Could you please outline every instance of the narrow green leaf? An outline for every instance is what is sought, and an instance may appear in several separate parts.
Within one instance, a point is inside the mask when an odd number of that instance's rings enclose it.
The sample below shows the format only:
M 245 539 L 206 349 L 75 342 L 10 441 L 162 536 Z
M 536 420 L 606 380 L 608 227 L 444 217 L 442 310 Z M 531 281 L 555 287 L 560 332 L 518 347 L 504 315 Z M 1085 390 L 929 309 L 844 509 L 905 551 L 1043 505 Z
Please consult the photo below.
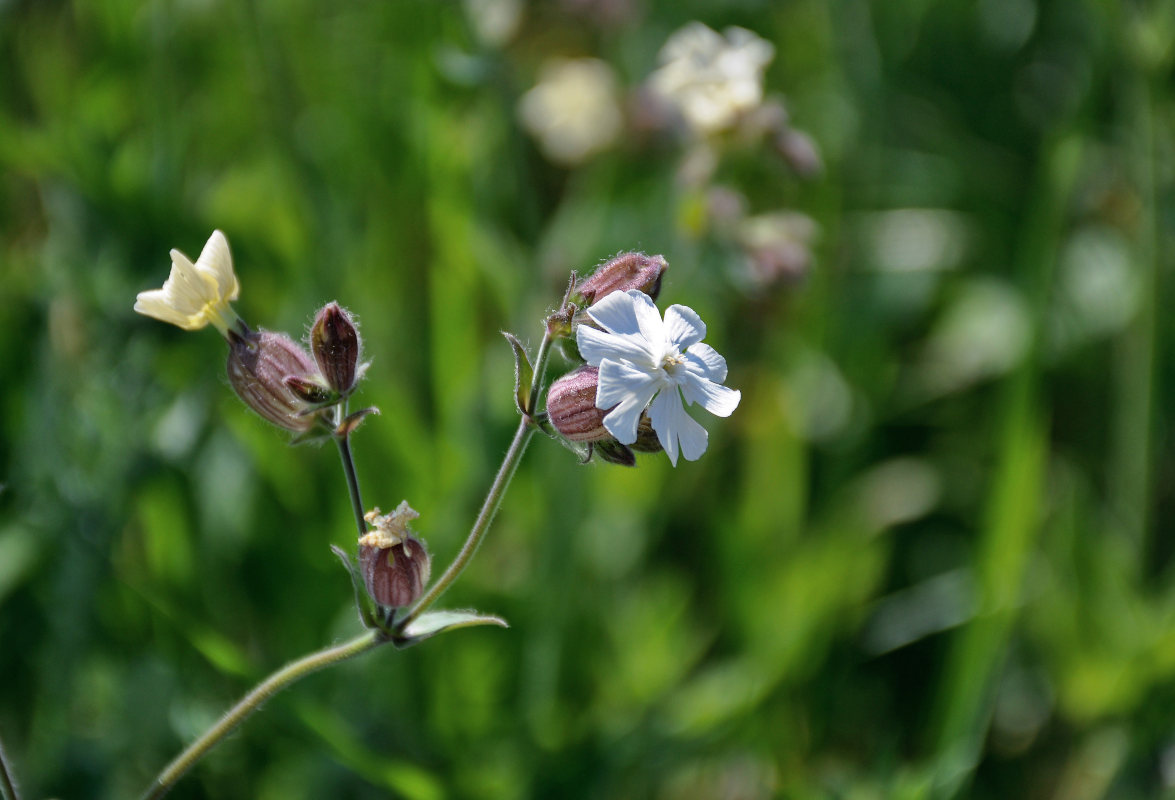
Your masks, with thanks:
M 513 334 L 504 331 L 503 335 L 513 348 L 515 360 L 515 392 L 516 406 L 520 414 L 528 413 L 530 397 L 530 391 L 533 378 L 533 367 L 523 345 Z
M 485 615 L 470 611 L 438 610 L 423 613 L 404 628 L 402 646 L 411 645 L 442 632 L 460 628 L 484 625 L 496 625 L 504 628 L 509 627 L 505 619 L 492 615 Z
M 357 610 L 362 624 L 369 629 L 379 627 L 376 620 L 376 610 L 375 605 L 365 587 L 358 565 L 346 552 L 336 545 L 331 545 L 331 549 L 343 564 L 351 578 Z

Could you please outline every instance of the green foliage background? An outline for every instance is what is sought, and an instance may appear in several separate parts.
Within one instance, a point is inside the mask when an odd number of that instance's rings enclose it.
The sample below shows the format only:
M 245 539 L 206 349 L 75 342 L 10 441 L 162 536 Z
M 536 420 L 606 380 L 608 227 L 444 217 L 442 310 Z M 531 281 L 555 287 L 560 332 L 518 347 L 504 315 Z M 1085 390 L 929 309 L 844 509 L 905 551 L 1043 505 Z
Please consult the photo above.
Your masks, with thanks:
M 567 3 L 529 1 L 520 32 L 501 48 L 479 43 L 465 6 L 441 2 L 0 1 L 0 481 L 0 732 L 27 797 L 129 798 L 248 687 L 287 660 L 358 631 L 347 578 L 327 548 L 353 545 L 351 514 L 333 450 L 294 448 L 236 401 L 222 376 L 225 348 L 214 333 L 188 334 L 131 313 L 135 292 L 161 285 L 172 246 L 195 256 L 213 227 L 229 234 L 243 288 L 238 311 L 254 325 L 300 334 L 321 302 L 336 298 L 359 316 L 372 366 L 358 402 L 381 406 L 354 443 L 368 505 L 412 502 L 440 569 L 457 549 L 514 429 L 507 328 L 533 344 L 569 273 L 625 248 L 664 253 L 671 264 L 661 300 L 698 309 L 744 400 L 730 421 L 707 420 L 711 450 L 696 464 L 643 456 L 637 469 L 581 464 L 553 441 L 534 441 L 484 549 L 445 603 L 504 615 L 512 628 L 458 631 L 402 653 L 387 649 L 306 680 L 268 705 L 179 784 L 175 798 L 862 798 L 1175 796 L 1175 585 L 1171 566 L 1175 477 L 1170 420 L 1172 251 L 1175 5 L 1124 0 L 751 0 L 637 3 L 629 19 L 605 24 Z M 571 170 L 548 163 L 516 119 L 516 104 L 550 57 L 601 57 L 632 87 L 649 75 L 665 37 L 690 20 L 751 28 L 777 48 L 765 82 L 823 151 L 824 173 L 801 182 L 768 147 L 745 146 L 719 168 L 756 211 L 790 206 L 819 224 L 812 273 L 798 285 L 761 287 L 739 279 L 740 252 L 696 221 L 698 201 L 677 180 L 681 140 L 634 137 Z

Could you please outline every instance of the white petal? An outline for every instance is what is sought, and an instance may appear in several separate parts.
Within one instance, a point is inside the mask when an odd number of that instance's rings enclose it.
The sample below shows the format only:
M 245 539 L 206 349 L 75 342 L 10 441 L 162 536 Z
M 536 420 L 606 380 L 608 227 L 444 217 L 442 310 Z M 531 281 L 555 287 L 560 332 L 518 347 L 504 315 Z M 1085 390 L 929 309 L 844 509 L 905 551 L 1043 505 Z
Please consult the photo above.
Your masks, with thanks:
M 646 405 L 653 395 L 664 384 L 660 375 L 643 371 L 626 362 L 606 360 L 600 364 L 599 379 L 595 403 L 597 408 L 604 409 L 610 408 L 630 396 L 642 397 Z
M 194 267 L 207 280 L 211 280 L 216 289 L 217 297 L 224 300 L 236 300 L 239 294 L 239 284 L 233 270 L 231 255 L 226 237 L 220 230 L 215 230 L 204 247 Z
M 681 385 L 682 392 L 687 402 L 700 404 L 704 409 L 717 416 L 728 417 L 737 407 L 741 399 L 741 392 L 718 384 L 705 378 L 697 377 L 691 373 Z
M 640 402 L 639 398 L 629 396 L 626 400 L 618 405 L 604 417 L 603 422 L 605 428 L 622 444 L 633 444 L 637 438 L 640 417 L 645 408 L 645 404 Z
M 169 276 L 162 289 L 167 302 L 177 311 L 186 315 L 198 314 L 208 302 L 215 299 L 215 284 L 208 281 L 182 252 L 174 249 L 169 252 L 173 263 Z
M 632 303 L 634 313 L 642 336 L 649 344 L 651 349 L 659 353 L 664 350 L 664 346 L 666 342 L 666 331 L 662 318 L 654 302 L 648 295 L 636 290 L 630 290 L 626 292 Z
M 176 310 L 171 302 L 166 289 L 157 289 L 138 293 L 134 307 L 135 312 L 178 326 L 186 330 L 193 330 L 203 327 L 203 322 L 193 322 L 193 317 Z
M 654 401 L 649 408 L 650 420 L 660 443 L 670 460 L 672 465 L 676 466 L 678 451 L 677 426 L 678 417 L 685 414 L 679 394 L 674 387 L 662 392 Z
M 670 306 L 666 311 L 664 321 L 665 331 L 669 341 L 681 350 L 700 341 L 705 337 L 706 327 L 699 315 L 690 308 L 682 305 L 675 304 Z
M 709 345 L 702 343 L 691 345 L 685 356 L 687 368 L 691 371 L 716 383 L 723 383 L 727 376 L 727 361 Z
M 682 415 L 682 421 L 678 428 L 678 433 L 682 455 L 688 460 L 696 462 L 705 452 L 708 445 L 708 434 L 705 428 L 703 427 L 683 410 Z
M 638 334 L 623 335 L 601 331 L 588 325 L 580 324 L 577 329 L 577 343 L 581 354 L 588 363 L 594 366 L 599 366 L 603 360 L 626 360 L 650 370 L 654 367 L 653 358 L 643 338 Z
M 705 452 L 708 436 L 705 430 L 685 412 L 681 399 L 676 390 L 665 390 L 655 399 L 649 410 L 650 420 L 661 444 L 672 463 L 675 467 L 679 450 L 689 460 L 696 460 Z
M 602 299 L 587 309 L 589 316 L 610 333 L 635 335 L 640 333 L 640 326 L 638 322 L 632 299 L 626 292 L 614 292 L 607 295 Z
M 653 301 L 644 293 L 634 290 L 624 292 L 613 292 L 588 309 L 588 313 L 595 321 L 609 332 L 627 337 L 633 341 L 639 340 L 648 343 L 649 350 L 663 351 L 664 337 L 664 327 L 659 313 Z

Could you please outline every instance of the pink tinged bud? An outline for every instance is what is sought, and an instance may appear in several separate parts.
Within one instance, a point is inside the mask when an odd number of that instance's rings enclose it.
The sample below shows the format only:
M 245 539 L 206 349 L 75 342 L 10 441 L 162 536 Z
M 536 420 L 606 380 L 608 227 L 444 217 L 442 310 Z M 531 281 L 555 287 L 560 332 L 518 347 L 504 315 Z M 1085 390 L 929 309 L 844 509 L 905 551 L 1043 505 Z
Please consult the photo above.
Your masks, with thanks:
M 780 132 L 774 139 L 774 145 L 777 151 L 800 178 L 810 179 L 819 176 L 823 171 L 823 163 L 818 149 L 813 139 L 804 132 L 789 128 Z
M 663 275 L 669 266 L 662 255 L 651 256 L 636 252 L 621 253 L 597 269 L 591 276 L 576 287 L 577 292 L 584 297 L 590 306 L 612 292 L 634 290 L 641 291 L 655 300 L 659 292 Z
M 361 545 L 359 554 L 361 570 L 367 590 L 376 603 L 386 607 L 403 607 L 411 605 L 421 596 L 430 576 L 431 559 L 422 542 L 410 535 L 404 537 L 401 542 L 390 547 Z
M 230 331 L 230 349 L 227 364 L 228 378 L 236 394 L 254 411 L 273 424 L 296 433 L 304 433 L 314 426 L 313 404 L 304 399 L 309 385 L 322 385 L 322 379 L 310 356 L 295 342 L 285 334 L 263 331 L 240 335 Z
M 595 403 L 599 379 L 598 368 L 590 366 L 582 366 L 577 369 L 560 377 L 551 386 L 548 392 L 546 406 L 549 420 L 556 430 L 568 440 L 578 442 L 598 442 L 612 437 L 603 424 L 603 420 L 608 411 L 596 408 Z
M 332 301 L 320 310 L 311 329 L 310 342 L 315 361 L 331 389 L 343 396 L 349 395 L 353 390 L 360 374 L 359 364 L 361 352 L 361 341 L 358 331 L 350 314 Z

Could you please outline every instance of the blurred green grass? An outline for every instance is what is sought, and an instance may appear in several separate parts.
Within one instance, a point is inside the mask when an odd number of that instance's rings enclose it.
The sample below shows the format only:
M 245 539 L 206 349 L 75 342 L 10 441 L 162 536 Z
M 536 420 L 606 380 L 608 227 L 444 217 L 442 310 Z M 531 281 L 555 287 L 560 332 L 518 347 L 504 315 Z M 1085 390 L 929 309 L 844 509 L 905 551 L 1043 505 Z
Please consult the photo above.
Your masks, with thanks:
M 462 631 L 405 652 L 381 652 L 310 679 L 272 702 L 181 783 L 175 797 L 636 798 L 1145 798 L 1175 795 L 1175 598 L 1169 525 L 1175 492 L 1167 399 L 1173 178 L 1172 3 L 1038 0 L 527 3 L 512 38 L 488 40 L 479 3 L 75 2 L 0 2 L 0 298 L 5 383 L 0 394 L 0 733 L 29 797 L 134 797 L 164 763 L 253 683 L 287 660 L 357 630 L 347 579 L 327 549 L 354 536 L 337 458 L 327 447 L 290 449 L 227 390 L 217 336 L 184 334 L 131 313 L 135 292 L 160 285 L 172 246 L 194 255 L 213 227 L 227 231 L 243 287 L 238 309 L 252 324 L 300 335 L 320 303 L 335 298 L 359 315 L 372 366 L 358 402 L 382 407 L 355 441 L 366 502 L 390 508 L 407 497 L 439 563 L 455 553 L 515 425 L 504 328 L 533 343 L 568 274 L 627 247 L 664 253 L 671 265 L 661 299 L 700 311 L 744 401 L 730 421 L 707 420 L 711 450 L 696 464 L 645 457 L 637 470 L 581 465 L 555 442 L 534 442 L 484 548 L 446 602 L 505 615 L 512 629 Z M 756 285 L 739 268 L 744 254 L 705 217 L 706 197 L 681 179 L 688 140 L 635 133 L 571 169 L 551 163 L 519 122 L 515 107 L 551 58 L 591 56 L 610 64 L 625 87 L 645 80 L 666 37 L 690 20 L 750 28 L 776 47 L 765 83 L 823 151 L 823 175 L 800 181 L 766 145 L 731 145 L 713 181 L 741 192 L 753 213 L 791 207 L 819 225 L 811 273 L 796 285 Z

